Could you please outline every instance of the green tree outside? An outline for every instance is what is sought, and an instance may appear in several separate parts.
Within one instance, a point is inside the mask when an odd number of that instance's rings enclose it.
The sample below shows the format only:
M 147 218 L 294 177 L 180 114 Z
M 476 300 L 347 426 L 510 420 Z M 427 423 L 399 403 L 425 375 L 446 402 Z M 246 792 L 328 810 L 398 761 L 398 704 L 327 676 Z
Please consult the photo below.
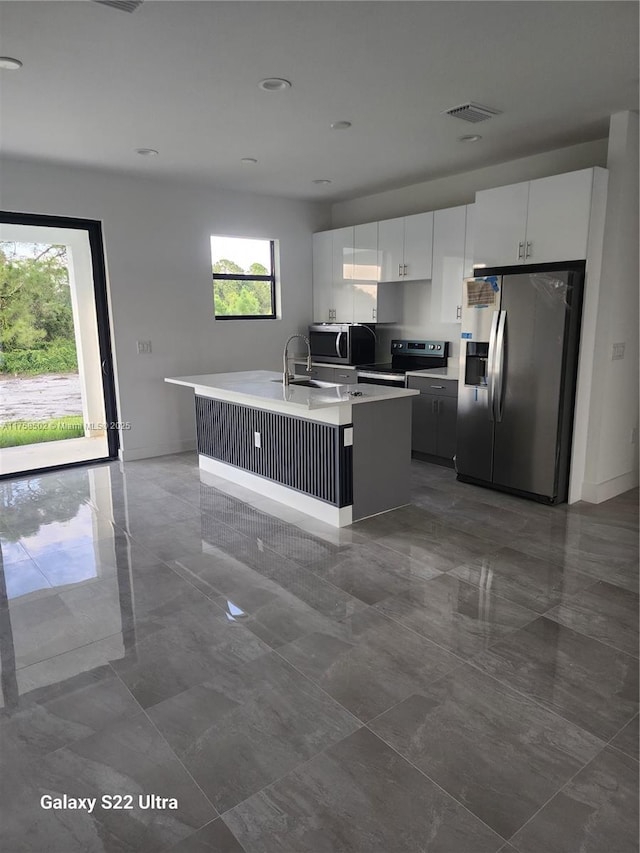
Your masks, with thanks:
M 32 245 L 32 257 L 27 257 L 16 243 L 4 242 L 0 244 L 0 372 L 55 372 L 59 369 L 74 371 L 77 367 L 73 316 L 68 269 L 67 247 L 60 245 Z M 32 370 L 28 369 L 30 364 L 39 366 Z
M 215 316 L 230 316 L 247 315 L 251 316 L 270 315 L 272 311 L 270 282 L 264 281 L 230 280 L 215 280 L 213 285 Z M 220 259 L 213 264 L 213 273 L 253 275 L 269 275 L 268 271 L 261 263 L 252 263 L 247 271 L 243 270 L 238 264 L 228 259 Z

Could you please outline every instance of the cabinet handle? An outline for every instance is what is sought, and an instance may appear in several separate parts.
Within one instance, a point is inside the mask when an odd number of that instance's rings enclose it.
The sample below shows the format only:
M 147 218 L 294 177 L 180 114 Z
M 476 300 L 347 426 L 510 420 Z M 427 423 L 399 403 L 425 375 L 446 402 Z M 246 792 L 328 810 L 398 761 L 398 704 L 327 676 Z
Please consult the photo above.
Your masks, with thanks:
M 403 276 L 402 267 L 404 265 L 400 264 L 399 264 L 398 269 L 398 274 L 401 278 L 402 274 Z
M 437 414 L 437 404 L 438 402 L 435 398 L 432 402 L 432 412 L 433 414 Z
M 518 244 L 518 248 L 517 257 L 518 260 L 523 259 L 524 255 L 524 241 L 520 241 Z
M 525 256 L 527 258 L 531 257 L 532 253 L 532 243 L 531 241 L 527 241 L 526 245 L 526 249 Z
M 445 387 L 446 386 L 438 385 L 431 385 L 430 387 L 434 389 L 444 389 Z
M 405 264 L 403 266 L 403 275 L 406 276 L 407 276 L 408 272 L 407 273 L 408 266 L 409 265 Z
M 462 306 L 460 305 L 459 304 L 456 308 L 456 319 L 461 319 Z

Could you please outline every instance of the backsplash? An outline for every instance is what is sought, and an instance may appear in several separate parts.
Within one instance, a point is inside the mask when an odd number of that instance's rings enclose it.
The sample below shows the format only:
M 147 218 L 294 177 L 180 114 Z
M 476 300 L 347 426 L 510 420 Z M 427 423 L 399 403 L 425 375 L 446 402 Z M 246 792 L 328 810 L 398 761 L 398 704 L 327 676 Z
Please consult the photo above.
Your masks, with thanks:
M 389 359 L 391 340 L 396 338 L 440 340 L 449 341 L 449 365 L 458 360 L 460 349 L 460 324 L 444 323 L 440 322 L 440 302 L 437 293 L 434 297 L 431 282 L 416 282 L 392 283 L 378 286 L 399 288 L 401 295 L 401 318 L 398 324 L 378 324 L 375 328 L 377 340 L 376 349 L 376 361 L 384 361 Z

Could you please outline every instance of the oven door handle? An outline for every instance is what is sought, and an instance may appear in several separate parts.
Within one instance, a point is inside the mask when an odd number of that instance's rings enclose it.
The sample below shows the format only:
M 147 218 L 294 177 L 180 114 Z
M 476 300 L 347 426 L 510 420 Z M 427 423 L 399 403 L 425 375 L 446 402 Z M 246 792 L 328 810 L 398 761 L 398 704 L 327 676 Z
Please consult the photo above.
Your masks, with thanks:
M 384 382 L 389 386 L 404 387 L 405 385 L 405 376 L 398 374 L 382 374 L 373 372 L 361 371 L 357 371 L 358 382 L 362 382 L 366 383 L 369 378 L 379 383 Z
M 343 334 L 342 330 L 337 334 L 336 339 L 336 353 L 338 357 L 338 358 L 342 358 L 342 356 L 340 350 L 340 341 Z

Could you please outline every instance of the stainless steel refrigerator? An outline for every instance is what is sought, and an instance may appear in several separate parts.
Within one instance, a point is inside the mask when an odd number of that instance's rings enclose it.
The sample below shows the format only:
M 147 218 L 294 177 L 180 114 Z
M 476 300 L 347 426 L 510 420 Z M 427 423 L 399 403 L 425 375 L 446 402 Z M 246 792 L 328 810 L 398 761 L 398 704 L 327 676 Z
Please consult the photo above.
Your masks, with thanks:
M 456 457 L 456 468 L 459 480 L 511 492 L 551 504 L 567 500 L 580 325 L 585 268 L 584 261 L 476 270 L 476 278 L 464 280 Z

